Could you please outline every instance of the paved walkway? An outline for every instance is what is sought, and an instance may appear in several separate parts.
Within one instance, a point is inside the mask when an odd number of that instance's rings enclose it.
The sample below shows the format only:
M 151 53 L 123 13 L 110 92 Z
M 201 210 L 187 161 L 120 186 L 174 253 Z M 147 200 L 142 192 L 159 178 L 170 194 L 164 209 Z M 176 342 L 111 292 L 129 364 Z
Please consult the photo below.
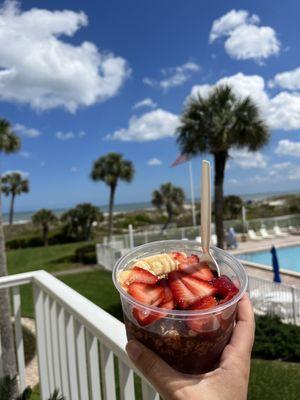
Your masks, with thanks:
M 238 249 L 234 250 L 229 250 L 230 253 L 234 255 L 238 258 L 238 254 L 268 250 L 270 250 L 273 244 L 276 248 L 286 247 L 300 245 L 300 236 L 294 235 L 290 235 L 286 237 L 268 239 L 264 239 L 259 241 L 255 241 L 239 242 Z M 273 272 L 272 267 L 266 267 L 262 268 L 258 266 L 253 265 L 245 266 L 247 272 L 249 276 L 257 277 L 273 281 Z M 281 274 L 282 282 L 286 284 L 292 285 L 300 288 L 300 272 L 298 277 L 296 273 L 292 273 L 284 272 L 284 270 L 281 270 Z
M 283 247 L 287 247 L 296 245 L 300 245 L 300 235 L 290 235 L 286 237 L 278 237 L 271 239 L 266 239 L 255 241 L 247 240 L 247 242 L 238 242 L 238 249 L 234 250 L 228 250 L 231 254 L 235 255 L 247 252 L 254 252 L 271 249 L 272 245 L 278 248 Z
M 100 267 L 95 266 L 91 266 L 87 265 L 88 266 L 82 266 L 82 267 L 65 270 L 61 271 L 54 272 L 51 274 L 57 277 L 59 276 L 72 275 L 79 274 L 85 272 L 91 272 L 96 270 Z

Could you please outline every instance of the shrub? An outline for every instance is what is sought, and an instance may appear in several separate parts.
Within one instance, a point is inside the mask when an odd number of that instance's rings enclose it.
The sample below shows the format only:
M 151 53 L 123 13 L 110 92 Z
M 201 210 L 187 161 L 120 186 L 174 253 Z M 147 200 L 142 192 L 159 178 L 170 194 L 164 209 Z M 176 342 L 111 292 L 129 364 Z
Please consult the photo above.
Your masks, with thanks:
M 256 326 L 255 341 L 252 355 L 257 358 L 270 359 L 278 359 L 286 361 L 300 362 L 300 327 L 292 324 L 285 324 L 276 316 L 258 316 L 256 319 Z
M 44 243 L 42 237 L 38 236 L 33 236 L 31 237 L 24 237 L 13 239 L 6 241 L 6 249 L 9 250 L 19 249 L 33 247 L 39 247 L 44 245 Z M 57 232 L 49 235 L 49 245 L 51 245 L 71 243 L 76 241 L 77 240 L 72 237 L 67 235 L 63 232 Z
M 95 245 L 91 244 L 89 245 L 83 246 L 75 250 L 75 262 L 78 262 L 84 264 L 97 264 L 96 252 Z

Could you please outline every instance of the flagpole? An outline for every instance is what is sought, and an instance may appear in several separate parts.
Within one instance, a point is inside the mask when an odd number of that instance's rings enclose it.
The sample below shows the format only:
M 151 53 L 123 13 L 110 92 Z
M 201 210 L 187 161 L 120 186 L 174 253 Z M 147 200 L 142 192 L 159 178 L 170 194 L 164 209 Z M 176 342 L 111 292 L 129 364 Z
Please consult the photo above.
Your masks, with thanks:
M 190 184 L 191 200 L 192 212 L 192 216 L 193 226 L 196 226 L 196 222 L 195 207 L 194 189 L 193 177 L 192 168 L 192 164 L 191 160 L 188 162 L 189 166 L 189 170 Z

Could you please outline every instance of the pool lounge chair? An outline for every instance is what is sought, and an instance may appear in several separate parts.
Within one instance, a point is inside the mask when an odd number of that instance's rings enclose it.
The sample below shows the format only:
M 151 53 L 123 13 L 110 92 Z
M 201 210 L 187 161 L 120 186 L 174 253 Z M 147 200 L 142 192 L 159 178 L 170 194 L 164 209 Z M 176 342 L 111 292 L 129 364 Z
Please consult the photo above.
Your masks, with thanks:
M 280 227 L 278 226 L 274 226 L 273 229 L 275 235 L 279 237 L 285 237 L 289 236 L 288 233 L 284 232 L 282 232 Z
M 261 228 L 260 231 L 261 236 L 265 239 L 271 239 L 275 237 L 274 235 L 270 235 L 265 228 Z
M 213 246 L 216 246 L 217 244 L 217 235 L 216 234 L 212 234 L 211 237 L 211 242 Z
M 263 239 L 262 237 L 258 236 L 257 236 L 255 231 L 251 229 L 248 230 L 248 235 L 249 239 L 255 241 L 259 241 Z

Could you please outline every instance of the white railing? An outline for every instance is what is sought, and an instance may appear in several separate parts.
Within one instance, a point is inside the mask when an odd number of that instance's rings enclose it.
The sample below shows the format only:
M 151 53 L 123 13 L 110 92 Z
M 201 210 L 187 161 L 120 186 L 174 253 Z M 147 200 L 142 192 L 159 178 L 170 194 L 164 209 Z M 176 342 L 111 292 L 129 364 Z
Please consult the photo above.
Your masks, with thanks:
M 38 361 L 41 399 L 46 400 L 57 387 L 67 400 L 116 400 L 116 380 L 119 379 L 119 392 L 121 400 L 135 400 L 134 377 L 134 372 L 138 374 L 142 381 L 142 400 L 159 400 L 159 396 L 140 373 L 136 371 L 126 354 L 125 347 L 127 342 L 124 324 L 66 285 L 45 271 L 36 271 L 0 278 L 0 289 L 12 289 L 14 309 L 16 345 L 16 351 L 20 389 L 24 389 L 26 385 L 25 376 L 24 346 L 21 327 L 21 298 L 19 289 L 20 285 L 31 283 L 33 287 Z M 1 369 L 1 352 L 0 354 L 0 371 Z
M 264 279 L 251 276 L 249 276 L 248 290 L 253 306 L 255 313 L 259 315 L 274 314 L 279 316 L 283 322 L 292 323 L 296 325 L 300 325 L 300 289 L 286 284 L 272 282 Z

